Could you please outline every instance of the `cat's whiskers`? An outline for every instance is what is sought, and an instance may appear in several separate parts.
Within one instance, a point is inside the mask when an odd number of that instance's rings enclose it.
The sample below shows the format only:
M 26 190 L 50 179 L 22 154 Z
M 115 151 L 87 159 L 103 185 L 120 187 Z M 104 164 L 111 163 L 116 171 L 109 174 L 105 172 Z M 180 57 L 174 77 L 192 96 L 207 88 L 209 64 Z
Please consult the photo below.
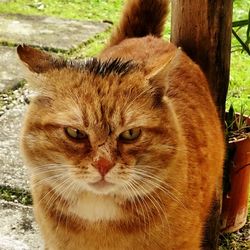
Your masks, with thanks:
M 60 213 L 59 217 L 55 216 L 58 218 L 57 228 L 56 226 L 56 232 L 57 232 L 60 225 L 61 219 L 64 213 L 64 209 L 65 209 L 67 204 L 70 199 L 69 200 L 69 196 L 72 192 L 71 191 L 75 192 L 76 191 L 75 187 L 75 183 L 73 182 L 71 182 L 69 186 L 66 187 L 60 195 L 59 204 L 61 204 L 60 209 L 57 208 L 56 214 L 57 216 L 59 212 Z M 66 229 L 67 231 L 68 221 L 68 216 L 66 216 L 66 220 L 65 225 L 66 225 Z
M 62 168 L 66 169 L 67 168 L 73 167 L 76 165 L 68 164 L 58 163 L 54 163 L 52 164 L 45 164 L 36 166 L 35 169 L 42 169 L 47 168 L 51 169 L 58 168 Z
M 139 219 L 141 214 L 144 223 L 143 224 L 145 228 L 146 231 L 149 227 L 149 224 L 148 226 L 147 220 L 149 221 L 149 219 L 147 216 L 147 219 L 146 220 L 145 210 L 144 212 L 145 206 L 145 205 L 141 199 L 140 198 L 139 194 L 138 193 L 137 188 L 134 184 L 133 182 L 129 182 L 128 184 L 127 182 L 127 187 L 130 188 L 131 192 L 135 199 L 135 203 L 137 202 L 139 205 L 141 210 L 142 211 L 138 210 L 139 214 L 138 212 Z M 148 214 L 146 215 L 148 216 Z M 142 201 L 142 204 L 141 202 Z
M 142 209 L 144 214 L 144 218 L 146 218 L 145 214 L 146 212 L 148 223 L 144 222 L 146 231 L 145 230 L 145 234 L 149 234 L 150 223 L 154 222 L 155 227 L 159 227 L 157 224 L 157 221 L 153 218 L 155 218 L 155 214 L 154 214 L 152 209 L 148 206 L 148 204 L 145 199 L 146 198 L 147 198 L 159 214 L 161 223 L 161 226 L 163 229 L 165 224 L 167 225 L 169 236 L 171 235 L 171 231 L 168 218 L 165 212 L 161 206 L 161 205 L 150 192 L 148 192 L 139 182 L 138 184 L 138 180 L 132 180 L 133 185 L 134 183 L 137 192 L 134 193 L 139 196 L 135 197 L 138 201 L 139 204 Z M 167 223 L 164 223 L 164 221 L 162 216 L 163 214 L 166 222 Z M 141 189 L 143 189 L 143 196 L 142 198 Z M 142 201 L 143 206 L 142 208 L 140 201 L 141 203 Z M 140 190 L 140 193 L 137 191 L 138 190 Z M 145 211 L 144 209 L 145 207 Z
M 43 164 L 45 165 L 41 165 L 34 167 L 36 168 L 29 169 L 29 171 L 32 176 L 36 176 L 36 175 L 40 176 L 42 174 L 52 174 L 54 172 L 63 172 L 65 173 L 70 168 L 74 167 L 74 165 L 56 164 Z
M 52 184 L 57 182 L 61 180 L 59 179 L 62 178 L 66 175 L 63 173 L 59 173 L 61 174 L 56 174 L 51 176 L 47 176 L 43 178 L 42 177 L 41 179 L 42 175 L 38 176 L 37 174 L 37 177 L 33 177 L 34 181 L 33 182 L 33 187 L 35 188 L 42 185 L 46 184 L 52 186 Z M 39 180 L 36 180 L 37 179 Z
M 178 191 L 168 183 L 165 182 L 157 176 L 156 175 L 144 170 L 140 169 L 133 169 L 133 173 L 141 176 L 146 181 L 150 181 L 150 183 L 152 186 L 153 184 L 156 189 L 160 189 L 163 193 L 167 194 L 169 197 L 180 205 L 185 209 L 187 209 L 185 205 L 183 203 L 176 195 L 181 196 L 181 193 Z M 169 190 L 172 190 L 177 193 L 175 195 Z M 150 180 L 148 179 L 149 177 L 150 179 Z M 170 189 L 167 189 L 168 188 Z
M 150 172 L 151 175 L 147 176 L 150 178 L 150 176 L 153 177 L 154 180 L 158 182 L 164 187 L 165 186 L 169 188 L 174 191 L 177 195 L 182 196 L 182 193 L 178 190 L 165 181 L 161 179 L 156 175 Z M 149 170 L 151 167 L 151 170 L 155 170 L 155 167 L 154 167 L 147 165 L 143 165 L 144 168 L 148 168 Z M 138 170 L 142 172 L 148 173 L 149 172 L 142 169 L 139 170 L 140 169 L 136 169 Z M 136 165 L 139 166 L 141 165 Z M 168 189 L 167 191 L 169 191 Z
M 147 199 L 148 197 L 148 199 L 156 210 L 160 217 L 161 223 L 163 227 L 164 225 L 164 221 L 162 217 L 162 215 L 166 213 L 161 205 L 154 196 L 152 192 L 150 192 L 150 186 L 147 182 L 140 180 L 142 181 L 142 185 L 141 183 L 140 188 L 144 190 L 144 194 Z M 147 186 L 148 188 L 149 190 L 147 190 Z M 155 216 L 153 213 L 153 217 Z
M 157 226 L 157 221 L 153 218 L 155 218 L 156 214 L 154 214 L 153 209 L 151 209 L 146 201 L 146 198 L 152 204 L 154 208 L 157 212 L 159 216 L 161 222 L 161 226 L 163 229 L 165 224 L 164 221 L 163 216 L 164 216 L 166 223 L 169 233 L 170 236 L 171 232 L 168 218 L 167 217 L 166 212 L 161 205 L 160 201 L 157 200 L 153 195 L 152 190 L 147 190 L 146 186 L 145 188 L 145 184 L 149 187 L 151 186 L 146 184 L 143 179 L 138 180 L 140 179 L 136 180 L 133 180 L 134 183 L 136 183 L 137 187 L 136 186 L 137 190 L 140 190 L 139 195 L 140 199 L 145 205 L 147 209 L 146 210 L 146 211 L 148 215 L 149 222 L 153 222 L 151 221 L 153 220 L 155 226 Z M 163 200 L 159 197 L 161 201 Z M 150 216 L 150 220 L 149 218 Z
M 51 182 L 57 181 L 57 179 L 62 177 L 69 176 L 70 173 L 73 173 L 77 171 L 77 166 L 73 165 L 57 164 L 44 164 L 46 165 L 41 165 L 31 170 L 30 173 L 31 177 L 36 180 L 38 176 L 39 181 L 34 181 L 34 187 L 39 186 L 37 185 L 43 184 L 47 182 L 47 184 L 51 184 Z M 70 167 L 70 171 L 69 169 Z
M 126 181 L 122 181 L 123 185 L 122 188 L 122 192 L 126 194 L 125 197 L 126 195 L 126 199 L 128 199 L 131 205 L 132 210 L 132 214 L 134 214 L 138 215 L 139 213 L 139 211 L 133 195 L 131 192 L 130 188 L 126 185 Z M 135 212 L 134 210 L 135 208 Z
M 161 224 L 164 229 L 165 224 L 163 219 L 163 215 L 166 222 L 168 229 L 169 237 L 171 234 L 171 230 L 168 217 L 167 214 L 167 212 L 163 207 L 164 202 L 162 198 L 163 197 L 157 196 L 157 200 L 154 195 L 155 193 L 156 192 L 152 192 L 151 187 L 152 184 L 147 182 L 149 181 L 144 179 L 142 180 L 141 180 L 143 185 L 141 185 L 141 189 L 142 187 L 145 191 L 145 195 L 151 202 L 156 209 L 158 213 L 160 216 Z M 144 189 L 147 187 L 148 185 L 149 190 Z M 153 198 L 154 202 L 152 200 Z M 160 208 L 160 212 L 159 210 Z M 146 187 L 145 186 L 146 184 Z
M 46 209 L 45 209 L 47 212 L 47 206 L 49 202 L 50 204 L 51 199 L 53 199 L 57 193 L 56 194 L 56 190 L 57 188 L 62 186 L 62 184 L 61 180 L 58 179 L 56 182 L 58 183 L 52 187 L 49 188 L 52 188 L 48 191 L 50 192 L 45 193 L 42 197 L 38 202 L 38 205 L 44 201 L 45 201 L 45 205 Z M 47 197 L 49 197 L 49 200 L 47 200 Z
M 177 196 L 170 192 L 171 191 L 163 187 L 162 184 L 157 183 L 151 180 L 147 179 L 147 180 L 144 181 L 146 182 L 152 186 L 153 186 L 157 189 L 158 189 L 168 196 L 179 205 L 181 205 L 185 210 L 186 208 L 185 206 L 179 198 L 177 198 Z
M 50 175 L 54 173 L 63 172 L 59 170 L 61 169 L 48 169 L 46 170 L 37 170 L 33 171 L 30 173 L 32 177 L 40 176 L 39 177 L 42 175 L 48 174 Z M 62 168 L 61 170 L 63 170 Z
M 157 223 L 156 225 L 155 215 L 153 211 L 147 202 L 146 199 L 150 200 L 149 201 L 153 206 L 158 213 L 159 214 L 162 226 L 164 225 L 163 221 L 162 216 L 158 207 L 159 205 L 157 201 L 155 199 L 142 184 L 139 183 L 140 180 L 132 180 L 137 183 L 137 189 L 140 190 L 140 197 L 141 199 L 145 204 L 147 208 L 146 211 L 148 214 L 150 218 L 149 221 L 152 222 L 152 219 L 156 227 Z M 161 210 L 163 209 L 161 208 L 160 208 Z M 156 204 L 157 202 L 157 206 Z
M 60 197 L 62 192 L 65 187 L 67 188 L 67 184 L 69 183 L 70 185 L 71 181 L 70 182 L 71 178 L 67 177 L 61 182 L 59 182 L 59 184 L 54 186 L 49 192 L 45 194 L 45 195 L 39 202 L 45 199 L 47 195 L 51 194 L 52 193 L 51 197 L 47 200 L 46 201 L 45 207 L 45 211 L 48 211 L 54 204 L 56 200 Z M 60 191 L 60 192 L 58 191 L 59 189 Z
M 73 186 L 72 184 L 72 189 L 71 189 L 75 194 L 79 194 L 81 192 L 81 188 L 77 185 L 76 186 L 75 182 L 72 182 Z M 71 213 L 72 218 L 76 219 L 78 217 L 76 216 L 78 215 L 74 214 Z M 71 193 L 72 192 L 68 192 L 68 196 L 65 198 L 69 200 L 70 199 L 69 195 L 70 197 Z M 74 197 L 76 198 L 72 200 L 71 198 L 71 201 L 72 203 L 76 202 L 76 201 L 78 197 Z M 67 217 L 66 220 L 66 230 L 68 226 L 68 218 L 70 217 Z M 72 205 L 71 203 L 70 205 Z

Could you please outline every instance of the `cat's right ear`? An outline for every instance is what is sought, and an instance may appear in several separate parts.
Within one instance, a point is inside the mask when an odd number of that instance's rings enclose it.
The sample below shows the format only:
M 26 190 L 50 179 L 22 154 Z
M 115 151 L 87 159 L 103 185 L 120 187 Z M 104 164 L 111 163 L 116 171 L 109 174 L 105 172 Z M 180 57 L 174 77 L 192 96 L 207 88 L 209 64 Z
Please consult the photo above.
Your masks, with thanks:
M 29 70 L 33 73 L 41 74 L 42 73 L 46 73 L 49 69 L 53 68 L 55 63 L 55 59 L 49 54 L 40 50 L 24 45 L 19 45 L 17 48 L 17 53 L 20 59 Z

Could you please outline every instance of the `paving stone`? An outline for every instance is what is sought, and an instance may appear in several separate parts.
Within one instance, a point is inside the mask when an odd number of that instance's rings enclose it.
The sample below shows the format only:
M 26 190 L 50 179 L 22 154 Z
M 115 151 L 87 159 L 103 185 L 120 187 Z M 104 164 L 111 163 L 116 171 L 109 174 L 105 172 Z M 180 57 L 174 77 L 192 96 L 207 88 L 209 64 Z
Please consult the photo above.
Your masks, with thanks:
M 42 249 L 42 241 L 38 232 L 38 229 L 33 217 L 32 208 L 28 206 L 25 206 L 18 204 L 1 200 L 0 201 L 0 250 L 31 250 Z
M 12 48 L 3 46 L 0 46 L 0 92 L 10 88 L 14 88 L 18 82 L 23 79 L 23 76 L 21 68 L 21 64 L 19 61 L 18 56 L 17 58 L 16 48 Z
M 28 190 L 28 178 L 27 169 L 25 168 L 19 152 L 19 138 L 20 130 L 26 106 L 20 105 L 9 110 L 3 115 L 0 118 L 0 169 L 1 167 L 0 176 L 0 184 L 5 186 L 9 186 L 17 188 L 22 188 Z
M 81 43 L 85 42 L 98 33 L 104 31 L 109 25 L 105 23 L 96 22 L 92 21 L 80 21 L 76 20 L 60 19 L 52 17 L 36 16 L 30 16 L 7 14 L 2 14 L 0 17 L 0 40 L 9 42 L 17 44 L 24 43 L 37 46 L 65 50 L 70 49 L 75 47 Z

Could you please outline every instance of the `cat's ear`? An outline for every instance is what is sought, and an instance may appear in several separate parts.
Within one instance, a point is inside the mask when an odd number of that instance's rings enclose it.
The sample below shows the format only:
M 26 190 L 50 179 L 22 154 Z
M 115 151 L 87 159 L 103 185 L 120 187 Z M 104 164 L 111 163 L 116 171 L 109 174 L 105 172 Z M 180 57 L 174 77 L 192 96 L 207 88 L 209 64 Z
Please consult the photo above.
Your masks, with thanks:
M 49 70 L 55 66 L 56 62 L 55 58 L 49 54 L 40 50 L 24 45 L 19 45 L 17 48 L 17 52 L 20 59 L 24 64 L 32 73 L 36 73 L 40 74 L 41 73 L 45 73 Z
M 180 52 L 179 48 L 178 50 L 174 49 L 174 50 L 168 53 L 162 55 L 156 59 L 150 62 L 149 63 L 146 68 L 145 76 L 148 82 L 152 87 L 153 91 L 152 90 L 153 103 L 154 107 L 158 107 L 161 106 L 162 101 L 165 94 L 167 90 L 169 81 L 168 77 L 177 60 L 176 59 Z
M 166 78 L 167 75 L 170 70 L 170 67 L 172 67 L 174 59 L 177 57 L 180 52 L 180 49 L 176 49 L 172 51 L 164 54 L 150 62 L 149 63 L 146 68 L 146 72 L 145 73 L 146 79 L 150 80 L 154 80 L 154 82 L 158 79 Z

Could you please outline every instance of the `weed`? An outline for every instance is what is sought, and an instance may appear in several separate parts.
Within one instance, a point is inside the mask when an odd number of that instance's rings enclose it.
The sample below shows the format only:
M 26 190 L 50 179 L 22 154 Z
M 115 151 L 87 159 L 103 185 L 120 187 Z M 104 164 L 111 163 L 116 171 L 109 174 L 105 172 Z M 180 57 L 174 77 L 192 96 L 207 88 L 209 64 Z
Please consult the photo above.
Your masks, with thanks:
M 0 185 L 0 199 L 3 199 L 7 201 L 16 202 L 20 203 L 24 205 L 31 205 L 32 203 L 32 199 L 31 195 L 28 191 L 18 188 L 13 188 L 9 186 L 6 186 Z

